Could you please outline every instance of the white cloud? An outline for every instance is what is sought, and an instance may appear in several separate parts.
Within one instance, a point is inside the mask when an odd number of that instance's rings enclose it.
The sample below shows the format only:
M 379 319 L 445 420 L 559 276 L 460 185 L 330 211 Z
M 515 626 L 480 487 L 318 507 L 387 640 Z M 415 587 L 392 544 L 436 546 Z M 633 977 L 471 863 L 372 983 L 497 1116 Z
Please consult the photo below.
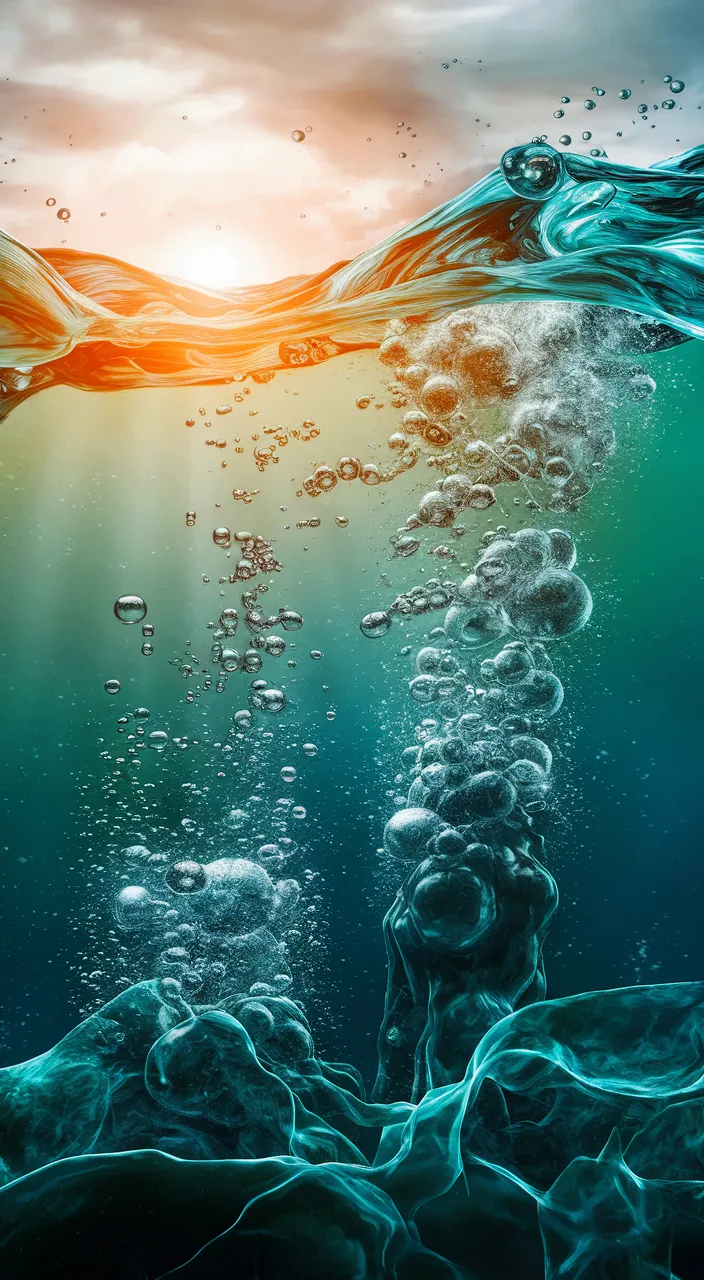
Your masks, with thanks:
M 15 77 L 22 83 L 40 85 L 104 99 L 117 103 L 138 103 L 142 105 L 152 105 L 177 98 L 197 87 L 202 79 L 202 72 L 193 66 L 170 67 L 154 62 L 132 58 L 113 58 L 77 63 L 40 63 L 30 68 L 16 70 Z
M 216 93 L 189 98 L 184 98 L 180 103 L 183 108 L 183 113 L 188 115 L 188 119 L 198 123 L 214 123 L 242 110 L 246 100 L 243 95 L 230 92 Z

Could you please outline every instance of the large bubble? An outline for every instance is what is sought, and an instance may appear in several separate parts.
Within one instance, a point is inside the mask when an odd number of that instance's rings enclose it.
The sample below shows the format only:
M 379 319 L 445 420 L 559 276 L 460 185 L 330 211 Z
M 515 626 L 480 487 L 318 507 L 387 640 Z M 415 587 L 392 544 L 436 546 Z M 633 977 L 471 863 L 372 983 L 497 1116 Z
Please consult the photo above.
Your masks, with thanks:
M 445 618 L 445 630 L 447 637 L 463 648 L 476 649 L 488 644 L 502 636 L 507 629 L 508 620 L 503 609 L 478 599 L 469 604 L 451 606 Z
M 209 927 L 226 929 L 235 935 L 248 933 L 267 923 L 273 916 L 275 909 L 275 888 L 267 872 L 258 864 L 243 858 L 222 858 L 205 865 L 206 887 L 203 893 L 197 895 L 198 907 Z
M 551 147 L 542 143 L 534 143 L 511 148 L 502 156 L 501 169 L 508 186 L 519 196 L 534 200 L 543 200 L 553 195 L 565 180 L 565 166 L 561 155 Z
M 578 576 L 566 569 L 550 567 L 518 587 L 510 607 L 510 615 L 513 625 L 524 635 L 537 638 L 549 638 L 567 635 L 579 630 L 587 623 L 592 611 L 592 597 L 587 586 Z
M 515 805 L 517 797 L 516 789 L 511 781 L 496 770 L 489 770 L 475 774 L 462 788 L 446 794 L 439 806 L 440 816 L 452 823 L 470 822 L 476 820 L 499 819 L 509 814 Z
M 436 834 L 441 825 L 441 820 L 435 812 L 425 808 L 414 807 L 399 810 L 387 823 L 384 832 L 384 845 L 388 853 L 398 858 L 411 859 L 422 855 L 429 839 Z

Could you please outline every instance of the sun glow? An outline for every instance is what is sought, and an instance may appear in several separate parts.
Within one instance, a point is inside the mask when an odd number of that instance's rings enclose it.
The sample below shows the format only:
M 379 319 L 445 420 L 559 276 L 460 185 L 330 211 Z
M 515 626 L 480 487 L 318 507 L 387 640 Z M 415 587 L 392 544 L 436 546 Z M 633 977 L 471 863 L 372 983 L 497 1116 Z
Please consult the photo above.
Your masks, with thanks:
M 214 230 L 210 232 L 191 233 L 170 247 L 162 269 L 180 279 L 215 290 L 231 288 L 246 284 L 257 278 L 258 256 L 252 254 L 241 241 L 236 247 L 221 232 Z

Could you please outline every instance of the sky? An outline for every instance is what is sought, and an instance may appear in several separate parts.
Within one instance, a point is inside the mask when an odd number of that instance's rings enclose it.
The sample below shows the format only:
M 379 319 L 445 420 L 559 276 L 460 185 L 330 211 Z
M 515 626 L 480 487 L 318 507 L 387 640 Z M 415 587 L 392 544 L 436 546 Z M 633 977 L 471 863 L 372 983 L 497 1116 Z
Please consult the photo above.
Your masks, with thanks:
M 0 226 L 36 249 L 60 244 L 124 258 L 146 268 L 212 286 L 253 283 L 320 269 L 356 254 L 495 168 L 504 149 L 544 132 L 554 144 L 567 132 L 575 149 L 604 148 L 611 159 L 647 165 L 700 142 L 704 99 L 704 11 L 699 0 L 485 0 L 408 0 L 99 0 L 6 0 L 0 6 Z M 672 112 L 652 108 L 671 96 L 664 75 L 686 82 Z M 628 102 L 617 97 L 623 87 L 633 91 Z M 641 102 L 649 107 L 645 121 L 636 110 Z

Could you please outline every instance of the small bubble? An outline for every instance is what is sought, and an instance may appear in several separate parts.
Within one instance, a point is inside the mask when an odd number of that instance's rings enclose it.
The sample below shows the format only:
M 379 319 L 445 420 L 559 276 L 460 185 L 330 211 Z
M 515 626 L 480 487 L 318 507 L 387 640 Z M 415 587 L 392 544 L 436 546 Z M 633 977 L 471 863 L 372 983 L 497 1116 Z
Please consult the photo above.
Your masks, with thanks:
M 115 679 L 110 679 L 105 682 L 104 687 L 105 692 L 112 696 L 113 696 L 120 692 L 121 684 L 119 680 Z
M 70 209 L 63 207 L 58 210 L 56 215 L 59 220 L 66 222 L 70 219 L 71 213 Z
M 335 522 L 338 527 L 343 528 L 347 527 L 349 524 L 349 519 L 345 516 L 335 516 Z
M 631 90 L 626 88 L 619 90 L 618 97 L 625 100 L 631 97 Z
M 587 141 L 591 139 L 592 135 L 593 134 L 589 131 L 583 131 L 581 136 L 583 140 Z
M 593 110 L 597 104 L 591 99 L 586 99 L 584 102 L 584 107 L 588 110 Z
M 572 140 L 570 135 L 566 134 L 562 134 L 559 139 L 560 144 L 564 146 L 569 146 Z
M 305 141 L 305 132 L 299 129 L 294 129 L 291 134 L 293 140 L 298 143 Z
M 56 204 L 56 199 L 52 197 L 53 198 L 48 198 L 45 203 L 49 207 L 54 207 Z
M 671 92 L 678 94 L 683 91 L 685 87 L 685 83 L 680 80 L 671 80 L 670 85 Z

